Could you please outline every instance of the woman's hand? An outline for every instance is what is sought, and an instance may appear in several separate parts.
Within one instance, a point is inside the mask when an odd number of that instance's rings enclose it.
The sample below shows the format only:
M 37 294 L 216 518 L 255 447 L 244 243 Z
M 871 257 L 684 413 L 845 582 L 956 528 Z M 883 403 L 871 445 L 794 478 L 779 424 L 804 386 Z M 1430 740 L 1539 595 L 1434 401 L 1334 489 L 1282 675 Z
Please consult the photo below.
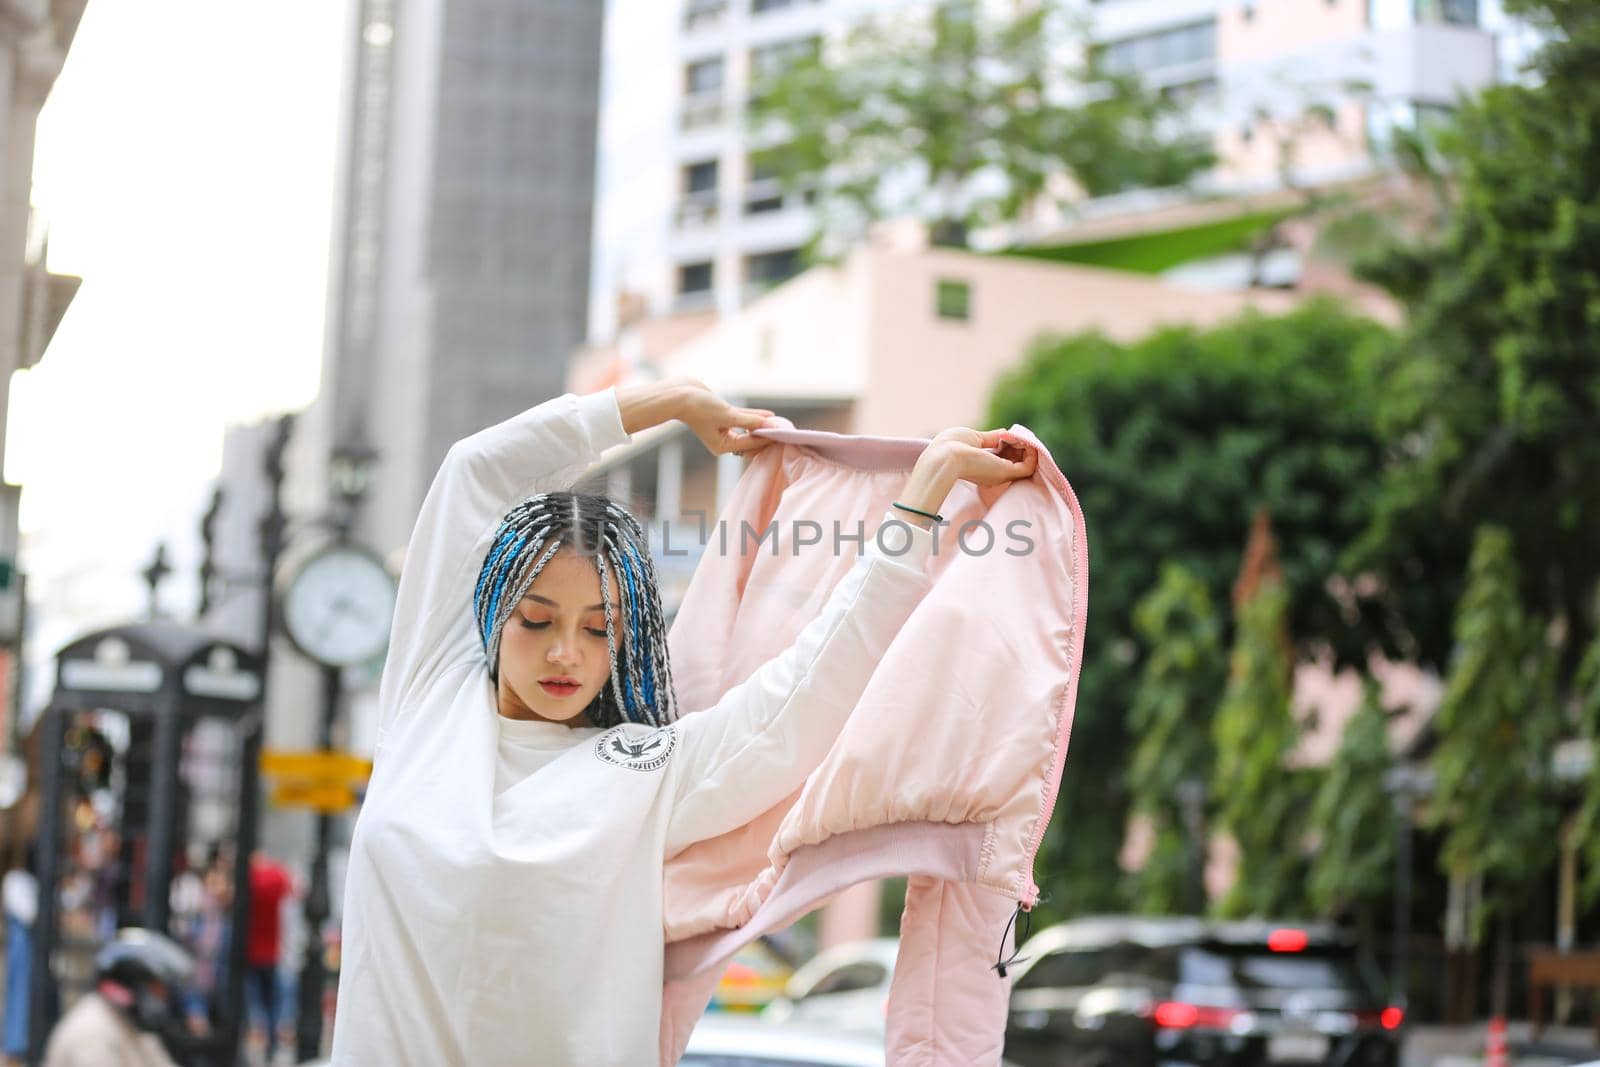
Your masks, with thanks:
M 692 378 L 679 377 L 661 381 L 636 383 L 616 387 L 616 394 L 624 430 L 629 434 L 675 419 L 683 420 L 713 455 L 732 453 L 746 455 L 756 453 L 771 443 L 768 439 L 748 436 L 748 431 L 761 427 L 774 414 L 769 410 L 736 407 L 716 396 L 704 383 Z
M 749 431 L 762 427 L 774 414 L 771 410 L 737 407 L 720 398 L 701 382 L 684 378 L 677 417 L 687 425 L 713 455 L 732 454 L 750 455 L 760 451 L 772 443 L 769 439 L 753 437 Z
M 964 427 L 954 427 L 940 432 L 933 440 L 927 452 L 941 447 L 951 460 L 956 477 L 981 486 L 994 486 L 1031 476 L 1036 469 L 1038 452 L 1005 430 L 978 431 Z
M 983 432 L 964 427 L 955 427 L 943 431 L 934 438 L 919 457 L 905 488 L 895 502 L 936 514 L 957 480 L 968 480 L 979 486 L 979 497 L 989 506 L 1010 482 L 1031 476 L 1037 468 L 1037 451 L 1006 431 L 994 430 Z M 934 521 L 911 513 L 899 516 L 925 528 L 931 527 Z

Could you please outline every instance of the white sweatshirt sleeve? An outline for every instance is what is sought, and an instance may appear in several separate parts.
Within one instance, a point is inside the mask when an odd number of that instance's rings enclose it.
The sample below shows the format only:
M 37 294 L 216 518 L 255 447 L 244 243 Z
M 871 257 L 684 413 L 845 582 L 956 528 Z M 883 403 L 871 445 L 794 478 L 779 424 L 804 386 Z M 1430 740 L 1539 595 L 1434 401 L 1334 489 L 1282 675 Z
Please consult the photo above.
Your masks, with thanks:
M 472 588 L 500 521 L 519 502 L 533 494 L 570 488 L 605 449 L 632 439 L 624 429 L 614 387 L 588 395 L 563 394 L 455 443 L 449 450 L 425 498 L 406 549 L 389 644 L 379 688 L 379 739 L 388 731 L 431 681 L 464 661 L 483 656 L 472 609 Z
M 885 554 L 873 537 L 859 559 L 837 583 L 820 613 L 801 630 L 793 644 L 730 690 L 710 709 L 685 715 L 677 724 L 676 783 L 665 846 L 668 858 L 693 842 L 714 837 L 745 823 L 791 794 L 823 759 L 847 721 L 878 662 L 931 583 L 926 566 L 933 539 L 933 532 L 900 520 L 897 511 L 884 516 L 910 532 L 910 547 L 900 555 Z M 884 536 L 892 549 L 904 543 L 902 535 L 891 531 Z

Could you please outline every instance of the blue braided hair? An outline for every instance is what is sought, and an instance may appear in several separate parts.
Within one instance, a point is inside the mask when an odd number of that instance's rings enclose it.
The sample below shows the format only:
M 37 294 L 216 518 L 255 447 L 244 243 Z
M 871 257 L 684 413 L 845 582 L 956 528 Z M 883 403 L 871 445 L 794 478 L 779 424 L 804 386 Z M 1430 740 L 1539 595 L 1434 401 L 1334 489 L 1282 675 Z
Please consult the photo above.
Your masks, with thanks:
M 618 620 L 613 617 L 611 598 L 603 595 L 611 678 L 585 711 L 594 726 L 610 727 L 625 721 L 660 726 L 678 718 L 667 647 L 667 628 L 647 539 L 637 521 L 618 504 L 603 496 L 563 491 L 537 494 L 513 508 L 501 522 L 482 565 L 473 592 L 474 616 L 493 679 L 497 682 L 501 633 L 513 610 L 551 558 L 562 548 L 594 562 L 605 592 L 614 578 L 619 591 Z

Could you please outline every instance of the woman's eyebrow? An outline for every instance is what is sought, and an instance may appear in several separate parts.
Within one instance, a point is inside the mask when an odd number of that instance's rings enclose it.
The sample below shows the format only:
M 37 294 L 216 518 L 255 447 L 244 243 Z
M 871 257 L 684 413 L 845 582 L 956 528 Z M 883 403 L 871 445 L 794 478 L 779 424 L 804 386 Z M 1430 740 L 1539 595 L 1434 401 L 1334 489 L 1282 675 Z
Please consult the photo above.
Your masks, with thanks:
M 558 602 L 532 593 L 529 593 L 524 596 L 523 600 L 530 600 L 555 608 L 560 608 L 561 606 Z M 602 610 L 607 606 L 602 603 L 599 603 L 587 606 L 584 610 L 589 611 L 595 611 Z M 613 602 L 612 607 L 616 611 L 616 606 Z

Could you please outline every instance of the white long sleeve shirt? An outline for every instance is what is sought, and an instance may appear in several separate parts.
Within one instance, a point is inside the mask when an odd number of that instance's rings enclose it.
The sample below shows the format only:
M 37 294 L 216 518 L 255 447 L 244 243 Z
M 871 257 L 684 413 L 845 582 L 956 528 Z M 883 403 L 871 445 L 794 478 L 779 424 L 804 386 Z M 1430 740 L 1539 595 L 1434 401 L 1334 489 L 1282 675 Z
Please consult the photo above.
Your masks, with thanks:
M 630 724 L 607 730 L 501 718 L 470 605 L 473 584 L 501 516 L 532 493 L 568 488 L 605 448 L 627 441 L 613 389 L 590 395 L 557 397 L 453 446 L 426 497 L 408 548 L 379 696 L 380 726 L 374 774 L 354 832 L 346 884 L 342 961 L 332 1059 L 338 1067 L 538 1065 L 548 1067 L 639 1067 L 656 1063 L 662 990 L 662 868 L 667 855 L 745 823 L 797 789 L 832 746 L 884 651 L 927 588 L 932 533 L 911 525 L 909 550 L 890 556 L 872 539 L 792 646 L 707 708 L 660 729 Z

